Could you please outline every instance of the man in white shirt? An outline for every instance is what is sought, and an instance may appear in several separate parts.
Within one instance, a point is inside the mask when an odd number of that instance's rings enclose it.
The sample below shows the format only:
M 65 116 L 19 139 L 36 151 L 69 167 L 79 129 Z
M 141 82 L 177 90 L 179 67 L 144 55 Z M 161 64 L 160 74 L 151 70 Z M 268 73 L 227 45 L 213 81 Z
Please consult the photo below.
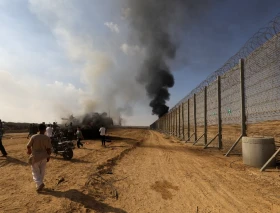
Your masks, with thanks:
M 33 179 L 35 182 L 37 187 L 36 191 L 41 191 L 44 187 L 44 178 L 45 174 L 46 164 L 49 161 L 51 152 L 51 147 L 52 147 L 50 138 L 45 135 L 46 130 L 46 126 L 44 124 L 40 124 L 39 127 L 39 134 L 33 135 L 27 145 L 27 154 L 31 155 L 29 159 L 29 163 L 31 164 Z
M 45 132 L 46 136 L 48 136 L 49 138 L 52 137 L 53 129 L 50 124 L 49 126 L 48 124 L 48 127 L 46 129 L 46 134 Z
M 101 136 L 102 146 L 106 147 L 105 146 L 105 142 L 106 140 L 105 139 L 105 135 L 106 131 L 105 127 L 101 126 L 100 130 L 99 128 L 100 136 Z

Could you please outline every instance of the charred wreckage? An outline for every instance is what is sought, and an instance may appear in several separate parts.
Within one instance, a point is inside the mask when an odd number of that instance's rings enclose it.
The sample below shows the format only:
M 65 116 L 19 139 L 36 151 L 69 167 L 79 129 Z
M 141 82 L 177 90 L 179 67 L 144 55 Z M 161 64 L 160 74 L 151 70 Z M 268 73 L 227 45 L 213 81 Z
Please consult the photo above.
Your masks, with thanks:
M 71 160 L 73 156 L 73 149 L 75 149 L 75 142 L 73 142 L 75 139 L 75 134 L 78 126 L 80 127 L 85 140 L 86 139 L 94 139 L 99 138 L 99 130 L 102 125 L 106 128 L 113 126 L 113 122 L 112 118 L 108 117 L 106 113 L 98 114 L 100 113 L 90 113 L 92 114 L 87 114 L 81 118 L 76 118 L 72 115 L 67 118 L 62 118 L 62 120 L 67 121 L 63 124 L 58 125 L 55 121 L 53 124 L 47 124 L 53 128 L 53 133 L 51 139 L 52 144 L 53 148 L 53 153 L 56 155 L 62 155 L 65 160 Z M 28 138 L 38 132 L 38 124 L 32 123 L 29 127 L 29 133 Z

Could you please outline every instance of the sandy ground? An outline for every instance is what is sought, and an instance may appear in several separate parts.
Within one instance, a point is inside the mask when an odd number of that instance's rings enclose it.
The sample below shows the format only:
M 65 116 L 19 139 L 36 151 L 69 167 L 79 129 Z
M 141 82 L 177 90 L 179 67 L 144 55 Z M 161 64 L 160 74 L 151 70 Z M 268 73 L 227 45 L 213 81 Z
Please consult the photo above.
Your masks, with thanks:
M 157 132 L 138 129 L 120 129 L 109 132 L 113 139 L 107 148 L 103 148 L 100 141 L 85 141 L 85 148 L 74 150 L 74 157 L 71 162 L 63 160 L 61 156 L 52 157 L 48 165 L 45 181 L 46 189 L 38 195 L 35 190 L 35 185 L 32 179 L 30 166 L 26 163 L 27 157 L 25 152 L 26 134 L 7 134 L 3 142 L 9 154 L 9 158 L 0 158 L 0 212 L 113 212 L 117 213 L 134 212 L 191 212 L 247 212 L 280 212 L 280 196 L 279 169 L 270 169 L 262 173 L 257 169 L 242 164 L 242 158 L 237 156 L 223 157 L 222 152 L 214 148 L 204 150 L 198 146 L 193 146 L 189 143 L 186 144 Z M 57 185 L 57 180 L 62 177 L 66 180 Z

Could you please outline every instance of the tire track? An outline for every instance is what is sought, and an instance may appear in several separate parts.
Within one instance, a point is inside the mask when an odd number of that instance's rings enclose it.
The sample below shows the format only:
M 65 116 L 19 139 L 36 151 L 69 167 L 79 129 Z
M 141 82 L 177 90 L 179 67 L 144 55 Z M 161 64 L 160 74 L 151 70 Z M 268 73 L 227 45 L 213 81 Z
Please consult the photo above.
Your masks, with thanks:
M 197 207 L 202 212 L 270 212 L 272 207 L 271 196 L 276 200 L 277 196 L 277 191 L 280 189 L 278 185 L 272 184 L 275 188 L 268 198 L 264 198 L 260 192 L 260 185 L 265 184 L 265 180 L 259 179 L 250 180 L 250 177 L 254 176 L 248 169 L 241 171 L 230 168 L 230 159 L 221 157 L 219 152 L 210 154 L 206 151 L 200 150 L 196 147 L 185 145 L 178 143 L 171 143 L 169 139 L 165 139 L 161 133 L 150 131 L 148 136 L 140 147 L 132 151 L 126 156 L 122 160 L 116 167 L 114 173 L 121 175 L 129 175 L 129 179 L 117 185 L 122 192 L 118 203 L 111 203 L 129 212 L 196 212 Z M 156 191 L 151 188 L 155 183 L 165 183 L 164 181 L 179 189 L 178 191 L 170 189 L 163 184 L 159 186 Z M 170 199 L 163 199 L 162 194 L 167 190 L 171 195 Z M 274 209 L 280 207 L 276 203 Z

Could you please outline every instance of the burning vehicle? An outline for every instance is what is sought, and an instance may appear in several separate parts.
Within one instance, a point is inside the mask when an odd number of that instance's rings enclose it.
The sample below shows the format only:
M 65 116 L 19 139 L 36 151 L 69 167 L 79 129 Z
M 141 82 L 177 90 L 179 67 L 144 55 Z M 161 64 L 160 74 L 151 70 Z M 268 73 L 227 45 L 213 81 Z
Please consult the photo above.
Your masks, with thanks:
M 68 140 L 73 140 L 73 136 L 75 136 L 71 133 L 75 133 L 78 126 L 82 128 L 81 129 L 84 139 L 94 139 L 99 138 L 99 130 L 101 126 L 104 126 L 106 129 L 114 125 L 113 120 L 112 118 L 107 115 L 107 113 L 103 112 L 105 113 L 87 113 L 86 115 L 79 117 L 75 118 L 72 114 L 69 118 L 63 118 L 63 120 L 67 120 L 68 121 L 62 127 L 61 125 L 61 129 L 65 136 L 66 135 Z

